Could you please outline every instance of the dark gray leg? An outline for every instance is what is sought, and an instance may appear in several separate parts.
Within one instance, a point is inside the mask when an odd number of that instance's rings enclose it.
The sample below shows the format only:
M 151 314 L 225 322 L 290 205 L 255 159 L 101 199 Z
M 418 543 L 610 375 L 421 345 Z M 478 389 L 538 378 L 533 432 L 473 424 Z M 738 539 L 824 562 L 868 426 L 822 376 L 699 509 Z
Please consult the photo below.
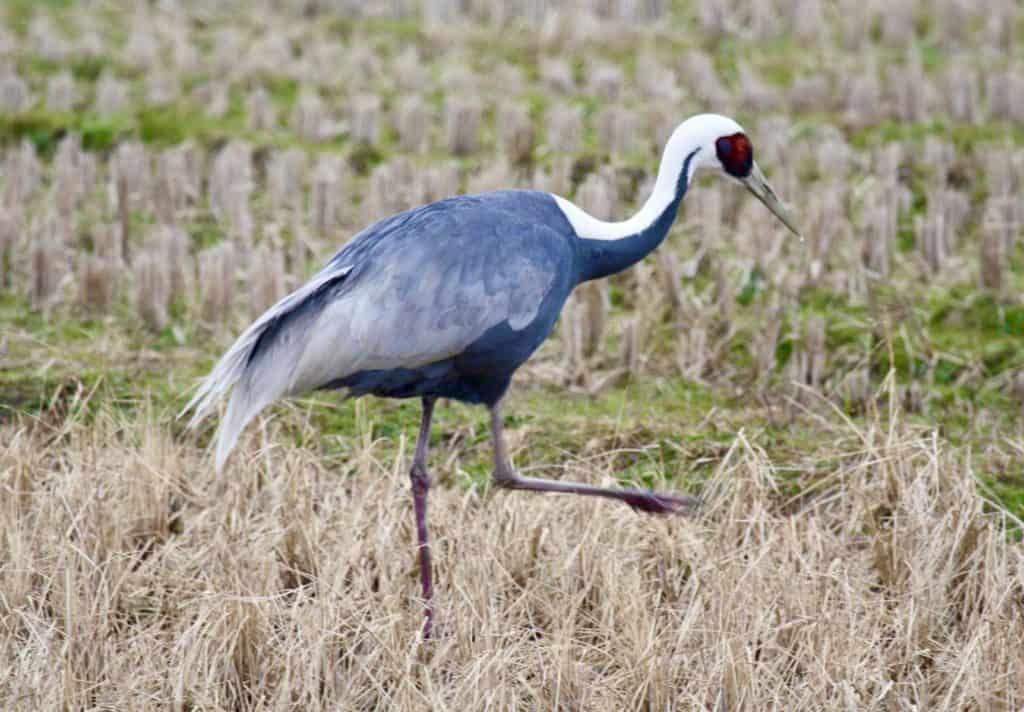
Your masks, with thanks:
M 625 502 L 635 509 L 650 513 L 674 513 L 689 508 L 695 507 L 700 503 L 697 498 L 675 494 L 657 493 L 648 490 L 604 488 L 581 483 L 556 481 L 521 476 L 512 467 L 508 457 L 503 434 L 503 426 L 498 404 L 490 407 L 492 440 L 494 450 L 495 466 L 492 478 L 497 486 L 511 489 L 544 492 L 554 492 L 603 497 Z
M 432 632 L 433 616 L 432 597 L 433 593 L 431 559 L 429 546 L 426 514 L 427 496 L 431 481 L 426 465 L 431 419 L 435 401 L 434 397 L 423 397 L 422 402 L 422 417 L 414 457 L 410 474 L 415 512 L 422 594 L 425 604 L 425 621 L 423 630 L 424 638 L 430 638 Z

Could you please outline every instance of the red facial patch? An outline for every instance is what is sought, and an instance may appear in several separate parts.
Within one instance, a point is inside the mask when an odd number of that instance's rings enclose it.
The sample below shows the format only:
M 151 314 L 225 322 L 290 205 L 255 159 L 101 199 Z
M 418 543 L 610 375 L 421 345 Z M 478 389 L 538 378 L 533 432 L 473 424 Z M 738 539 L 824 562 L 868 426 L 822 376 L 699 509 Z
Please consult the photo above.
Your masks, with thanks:
M 750 174 L 753 163 L 753 151 L 751 143 L 744 133 L 736 133 L 729 136 L 723 136 L 716 141 L 716 154 L 726 171 L 735 177 L 742 178 Z

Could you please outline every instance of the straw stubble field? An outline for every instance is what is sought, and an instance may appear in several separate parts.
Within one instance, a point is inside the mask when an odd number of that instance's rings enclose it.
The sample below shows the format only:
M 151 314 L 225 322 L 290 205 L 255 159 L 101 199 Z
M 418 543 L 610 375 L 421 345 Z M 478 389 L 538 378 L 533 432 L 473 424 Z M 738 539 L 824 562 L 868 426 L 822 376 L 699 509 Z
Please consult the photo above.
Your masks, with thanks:
M 1018 3 L 768 1 L 510 3 L 388 3 L 60 2 L 4 4 L 0 41 L 0 525 L 0 706 L 4 709 L 1019 709 L 1024 703 L 1024 569 L 1018 517 L 1024 512 L 1024 202 L 1024 20 Z M 520 185 L 567 194 L 600 218 L 623 217 L 647 194 L 666 133 L 683 117 L 706 109 L 738 116 L 779 194 L 794 204 L 808 242 L 792 241 L 742 189 L 707 179 L 688 193 L 679 223 L 662 249 L 629 272 L 578 291 L 552 337 L 516 378 L 506 411 L 515 464 L 527 471 L 600 483 L 631 482 L 700 494 L 706 503 L 693 518 L 644 518 L 619 504 L 491 491 L 485 413 L 452 403 L 440 407 L 435 427 L 430 522 L 436 546 L 438 637 L 422 643 L 407 471 L 418 412 L 414 404 L 319 397 L 275 407 L 247 430 L 223 477 L 212 473 L 208 430 L 187 433 L 173 415 L 232 336 L 370 220 L 448 194 Z

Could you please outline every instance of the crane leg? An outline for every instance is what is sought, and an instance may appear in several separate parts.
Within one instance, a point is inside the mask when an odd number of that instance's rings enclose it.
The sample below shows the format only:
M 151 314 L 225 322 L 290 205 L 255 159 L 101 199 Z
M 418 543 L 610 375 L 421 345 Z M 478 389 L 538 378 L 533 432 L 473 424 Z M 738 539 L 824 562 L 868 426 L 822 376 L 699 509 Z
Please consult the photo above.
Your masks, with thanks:
M 433 593 L 431 557 L 428 538 L 427 521 L 427 497 L 431 482 L 426 462 L 431 420 L 435 401 L 434 397 L 423 397 L 422 402 L 422 417 L 410 475 L 415 512 L 421 586 L 425 609 L 425 618 L 423 631 L 424 639 L 430 638 L 433 624 L 433 606 L 432 601 Z
M 634 489 L 605 488 L 582 483 L 548 480 L 539 478 L 523 477 L 516 472 L 509 460 L 503 434 L 503 426 L 498 404 L 490 407 L 492 437 L 495 462 L 495 467 L 492 477 L 495 484 L 500 487 L 518 490 L 565 493 L 601 497 L 618 500 L 626 503 L 636 510 L 651 513 L 676 513 L 686 509 L 696 507 L 700 502 L 698 498 L 668 493 L 656 493 L 650 490 Z

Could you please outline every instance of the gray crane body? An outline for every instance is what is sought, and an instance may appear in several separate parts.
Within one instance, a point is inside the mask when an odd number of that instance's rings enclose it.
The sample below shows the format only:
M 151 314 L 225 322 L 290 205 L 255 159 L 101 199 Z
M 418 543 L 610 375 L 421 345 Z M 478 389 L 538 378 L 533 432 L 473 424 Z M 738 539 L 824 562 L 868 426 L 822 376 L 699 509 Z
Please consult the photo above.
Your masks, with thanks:
M 430 485 L 427 458 L 432 412 L 439 396 L 488 406 L 495 461 L 493 481 L 504 488 L 610 498 L 649 513 L 679 512 L 697 505 L 693 497 L 526 477 L 514 471 L 505 443 L 499 404 L 514 373 L 548 336 L 572 290 L 580 283 L 619 272 L 645 257 L 665 239 L 698 166 L 709 166 L 742 183 L 795 233 L 792 218 L 765 180 L 753 158 L 751 143 L 734 120 L 716 114 L 701 114 L 679 124 L 666 145 L 652 193 L 638 213 L 623 222 L 600 221 L 562 197 L 535 191 L 503 191 L 449 198 L 388 217 L 357 234 L 312 279 L 259 317 L 221 358 L 188 405 L 196 424 L 230 390 L 232 396 L 218 435 L 216 465 L 220 470 L 245 424 L 270 403 L 280 398 L 320 389 L 344 389 L 350 397 L 367 394 L 395 398 L 421 397 L 423 412 L 410 474 L 416 518 L 421 583 L 425 608 L 424 637 L 431 636 L 433 587 L 426 518 L 427 495 Z
M 229 389 L 232 395 L 218 438 L 216 463 L 219 470 L 246 423 L 273 400 L 319 389 L 343 389 L 351 396 L 447 398 L 494 407 L 507 389 L 513 374 L 548 336 L 568 296 L 579 283 L 622 271 L 655 249 L 666 237 L 697 167 L 711 165 L 744 184 L 792 229 L 791 220 L 754 163 L 749 141 L 733 119 L 705 113 L 682 122 L 667 142 L 652 194 L 636 216 L 617 224 L 598 220 L 565 199 L 545 192 L 513 190 L 452 197 L 390 216 L 361 231 L 307 283 L 269 309 L 245 331 L 217 364 L 185 409 L 194 409 L 193 423 L 198 422 Z
M 320 389 L 344 389 L 349 396 L 372 395 L 395 398 L 433 396 L 492 406 L 504 395 L 513 374 L 548 336 L 572 290 L 582 282 L 623 270 L 657 247 L 668 232 L 687 186 L 680 178 L 675 197 L 655 222 L 632 236 L 614 241 L 585 239 L 578 234 L 552 194 L 518 190 L 452 197 L 391 216 L 361 231 L 304 286 L 278 303 L 257 320 L 225 355 L 195 399 L 198 417 L 229 385 L 235 386 L 218 442 L 217 465 L 221 465 L 245 424 L 269 403 L 280 398 Z

